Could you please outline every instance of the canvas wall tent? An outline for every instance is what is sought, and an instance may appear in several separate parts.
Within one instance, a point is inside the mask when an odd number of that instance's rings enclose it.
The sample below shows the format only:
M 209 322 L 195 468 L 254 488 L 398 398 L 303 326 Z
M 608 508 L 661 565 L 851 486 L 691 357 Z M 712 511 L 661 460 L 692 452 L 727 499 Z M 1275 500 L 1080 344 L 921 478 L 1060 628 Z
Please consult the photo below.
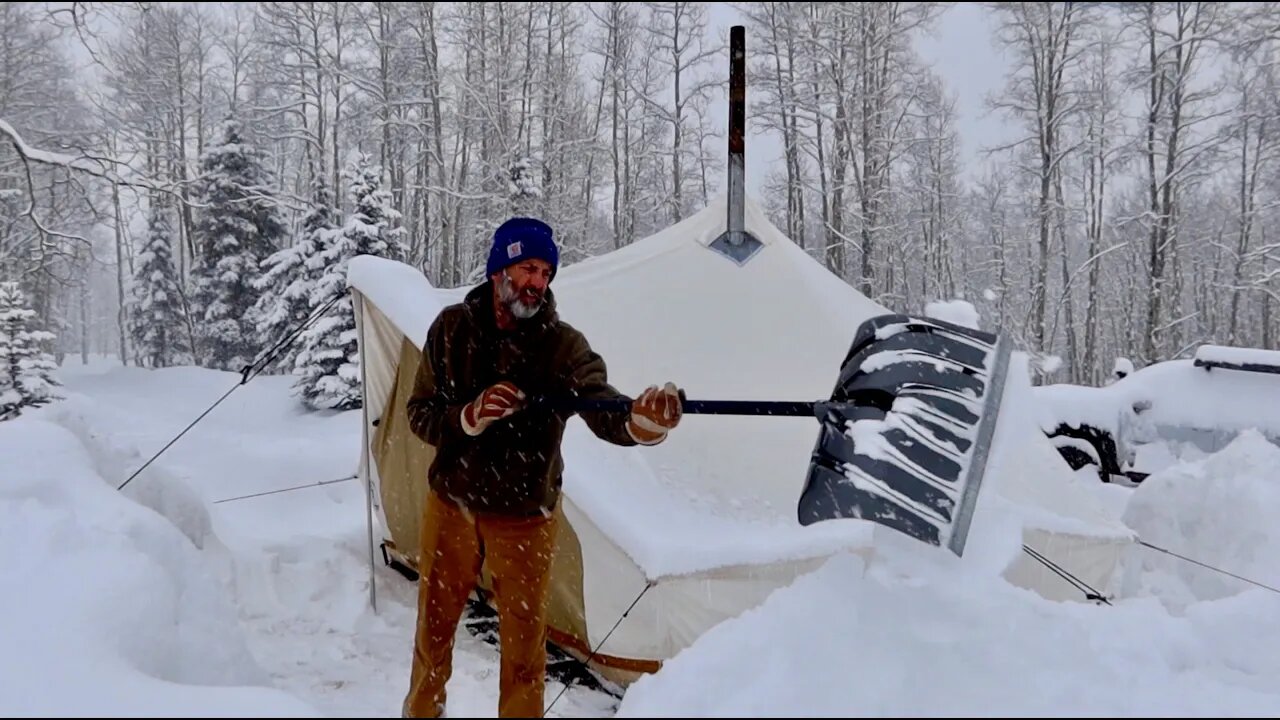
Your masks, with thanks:
M 800 527 L 795 511 L 819 425 L 813 418 L 690 415 L 664 444 L 650 448 L 620 448 L 599 440 L 576 418 L 566 430 L 561 552 L 555 570 L 552 638 L 582 657 L 607 634 L 648 582 L 652 587 L 600 650 L 595 668 L 625 682 L 636 672 L 652 671 L 719 621 L 739 614 L 837 551 L 870 554 L 877 532 L 893 532 L 856 519 Z M 864 319 L 887 311 L 823 268 L 748 203 L 745 226 L 764 246 L 743 266 L 707 247 L 726 227 L 723 197 L 702 211 L 630 246 L 561 269 L 553 285 L 562 319 L 579 328 L 608 363 L 611 382 L 633 397 L 649 385 L 673 380 L 692 398 L 770 400 L 827 399 L 857 327 Z M 444 305 L 460 300 L 468 288 L 435 290 L 416 269 L 379 258 L 354 259 L 349 270 L 365 372 L 366 446 L 373 463 L 363 466 L 387 551 L 413 567 L 424 479 L 433 450 L 409 434 L 403 410 L 429 324 Z M 1076 489 L 1070 470 L 1033 423 L 999 431 L 1018 435 L 984 489 L 1030 509 L 1024 539 L 1092 585 L 1104 590 L 1129 533 Z M 1081 599 L 1077 590 L 1024 557 L 1007 570 L 1008 579 L 1054 599 Z

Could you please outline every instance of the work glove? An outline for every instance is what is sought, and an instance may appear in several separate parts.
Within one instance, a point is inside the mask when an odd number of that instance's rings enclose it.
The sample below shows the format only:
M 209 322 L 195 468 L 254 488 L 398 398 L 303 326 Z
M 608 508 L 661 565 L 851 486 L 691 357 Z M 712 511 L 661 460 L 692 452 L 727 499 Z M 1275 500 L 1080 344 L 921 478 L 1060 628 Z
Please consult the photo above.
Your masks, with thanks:
M 663 441 L 669 431 L 678 425 L 682 416 L 682 408 L 678 390 L 672 383 L 668 382 L 661 388 L 650 386 L 633 402 L 631 414 L 628 424 L 628 431 L 639 444 L 654 445 Z
M 523 407 L 525 399 L 525 394 L 509 382 L 503 381 L 488 388 L 462 409 L 461 420 L 463 429 L 469 436 L 477 436 L 494 422 L 509 416 Z

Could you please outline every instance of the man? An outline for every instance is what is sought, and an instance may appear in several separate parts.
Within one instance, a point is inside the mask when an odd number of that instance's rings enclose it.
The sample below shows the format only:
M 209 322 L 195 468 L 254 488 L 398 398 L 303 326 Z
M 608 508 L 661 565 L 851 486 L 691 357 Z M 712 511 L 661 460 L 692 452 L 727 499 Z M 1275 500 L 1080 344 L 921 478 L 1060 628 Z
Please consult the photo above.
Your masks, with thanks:
M 486 269 L 487 281 L 470 291 L 462 302 L 443 309 L 429 329 L 414 391 L 406 406 L 411 431 L 438 450 L 431 467 L 420 549 L 418 619 L 409 692 L 402 708 L 405 717 L 431 717 L 443 715 L 455 632 L 484 558 L 491 572 L 498 613 L 501 656 L 499 715 L 503 717 L 541 717 L 543 710 L 547 598 L 556 534 L 555 508 L 560 495 L 563 464 L 560 449 L 565 424 L 574 411 L 528 402 L 535 397 L 623 398 L 608 382 L 605 364 L 579 331 L 559 319 L 550 285 L 558 268 L 559 255 L 550 226 L 533 218 L 512 218 L 496 229 Z M 621 446 L 656 445 L 680 422 L 682 411 L 677 389 L 669 382 L 663 388 L 649 387 L 622 412 L 586 411 L 580 415 L 597 437 Z

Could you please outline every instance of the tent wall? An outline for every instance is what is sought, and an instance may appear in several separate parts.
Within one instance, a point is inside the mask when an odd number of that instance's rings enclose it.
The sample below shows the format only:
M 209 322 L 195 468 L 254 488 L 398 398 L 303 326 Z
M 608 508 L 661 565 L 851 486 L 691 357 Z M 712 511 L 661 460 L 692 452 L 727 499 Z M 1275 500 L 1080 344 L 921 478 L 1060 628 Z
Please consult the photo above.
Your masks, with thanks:
M 377 464 L 369 465 L 369 457 L 378 439 L 378 429 L 380 418 L 391 399 L 393 390 L 397 383 L 398 359 L 405 336 L 367 296 L 355 288 L 351 288 L 353 310 L 356 322 L 357 340 L 363 380 L 362 399 L 365 422 L 362 428 L 362 450 L 359 468 L 360 479 L 366 484 L 366 494 L 372 497 L 373 509 L 384 529 L 390 526 L 383 514 L 384 502 L 380 501 L 380 485 Z
M 1115 539 L 1056 533 L 1034 528 L 1025 528 L 1023 532 L 1025 543 L 1050 561 L 1066 569 L 1078 579 L 1105 596 L 1115 589 L 1113 583 L 1123 547 L 1128 544 Z M 1086 599 L 1083 592 L 1051 569 L 1024 552 L 1012 562 L 1003 575 L 1011 584 L 1031 590 L 1050 601 L 1081 601 Z
M 379 479 L 377 486 L 384 524 L 395 549 L 411 567 L 417 569 L 419 540 L 421 536 L 422 510 L 425 506 L 428 470 L 436 454 L 435 447 L 417 440 L 409 430 L 406 405 L 412 391 L 421 353 L 406 337 L 401 339 L 395 384 L 388 390 L 386 407 L 377 420 L 372 451 Z

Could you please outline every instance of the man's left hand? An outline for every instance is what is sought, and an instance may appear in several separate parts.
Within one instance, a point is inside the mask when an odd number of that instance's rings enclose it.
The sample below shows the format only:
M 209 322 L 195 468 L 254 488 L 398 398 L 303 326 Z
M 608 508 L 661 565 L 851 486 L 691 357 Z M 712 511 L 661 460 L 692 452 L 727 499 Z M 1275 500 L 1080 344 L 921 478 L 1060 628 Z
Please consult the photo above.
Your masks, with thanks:
M 678 425 L 682 417 L 682 407 L 677 387 L 668 381 L 662 388 L 652 386 L 645 390 L 633 403 L 628 428 L 633 438 L 641 444 L 651 445 L 661 442 L 670 430 Z

